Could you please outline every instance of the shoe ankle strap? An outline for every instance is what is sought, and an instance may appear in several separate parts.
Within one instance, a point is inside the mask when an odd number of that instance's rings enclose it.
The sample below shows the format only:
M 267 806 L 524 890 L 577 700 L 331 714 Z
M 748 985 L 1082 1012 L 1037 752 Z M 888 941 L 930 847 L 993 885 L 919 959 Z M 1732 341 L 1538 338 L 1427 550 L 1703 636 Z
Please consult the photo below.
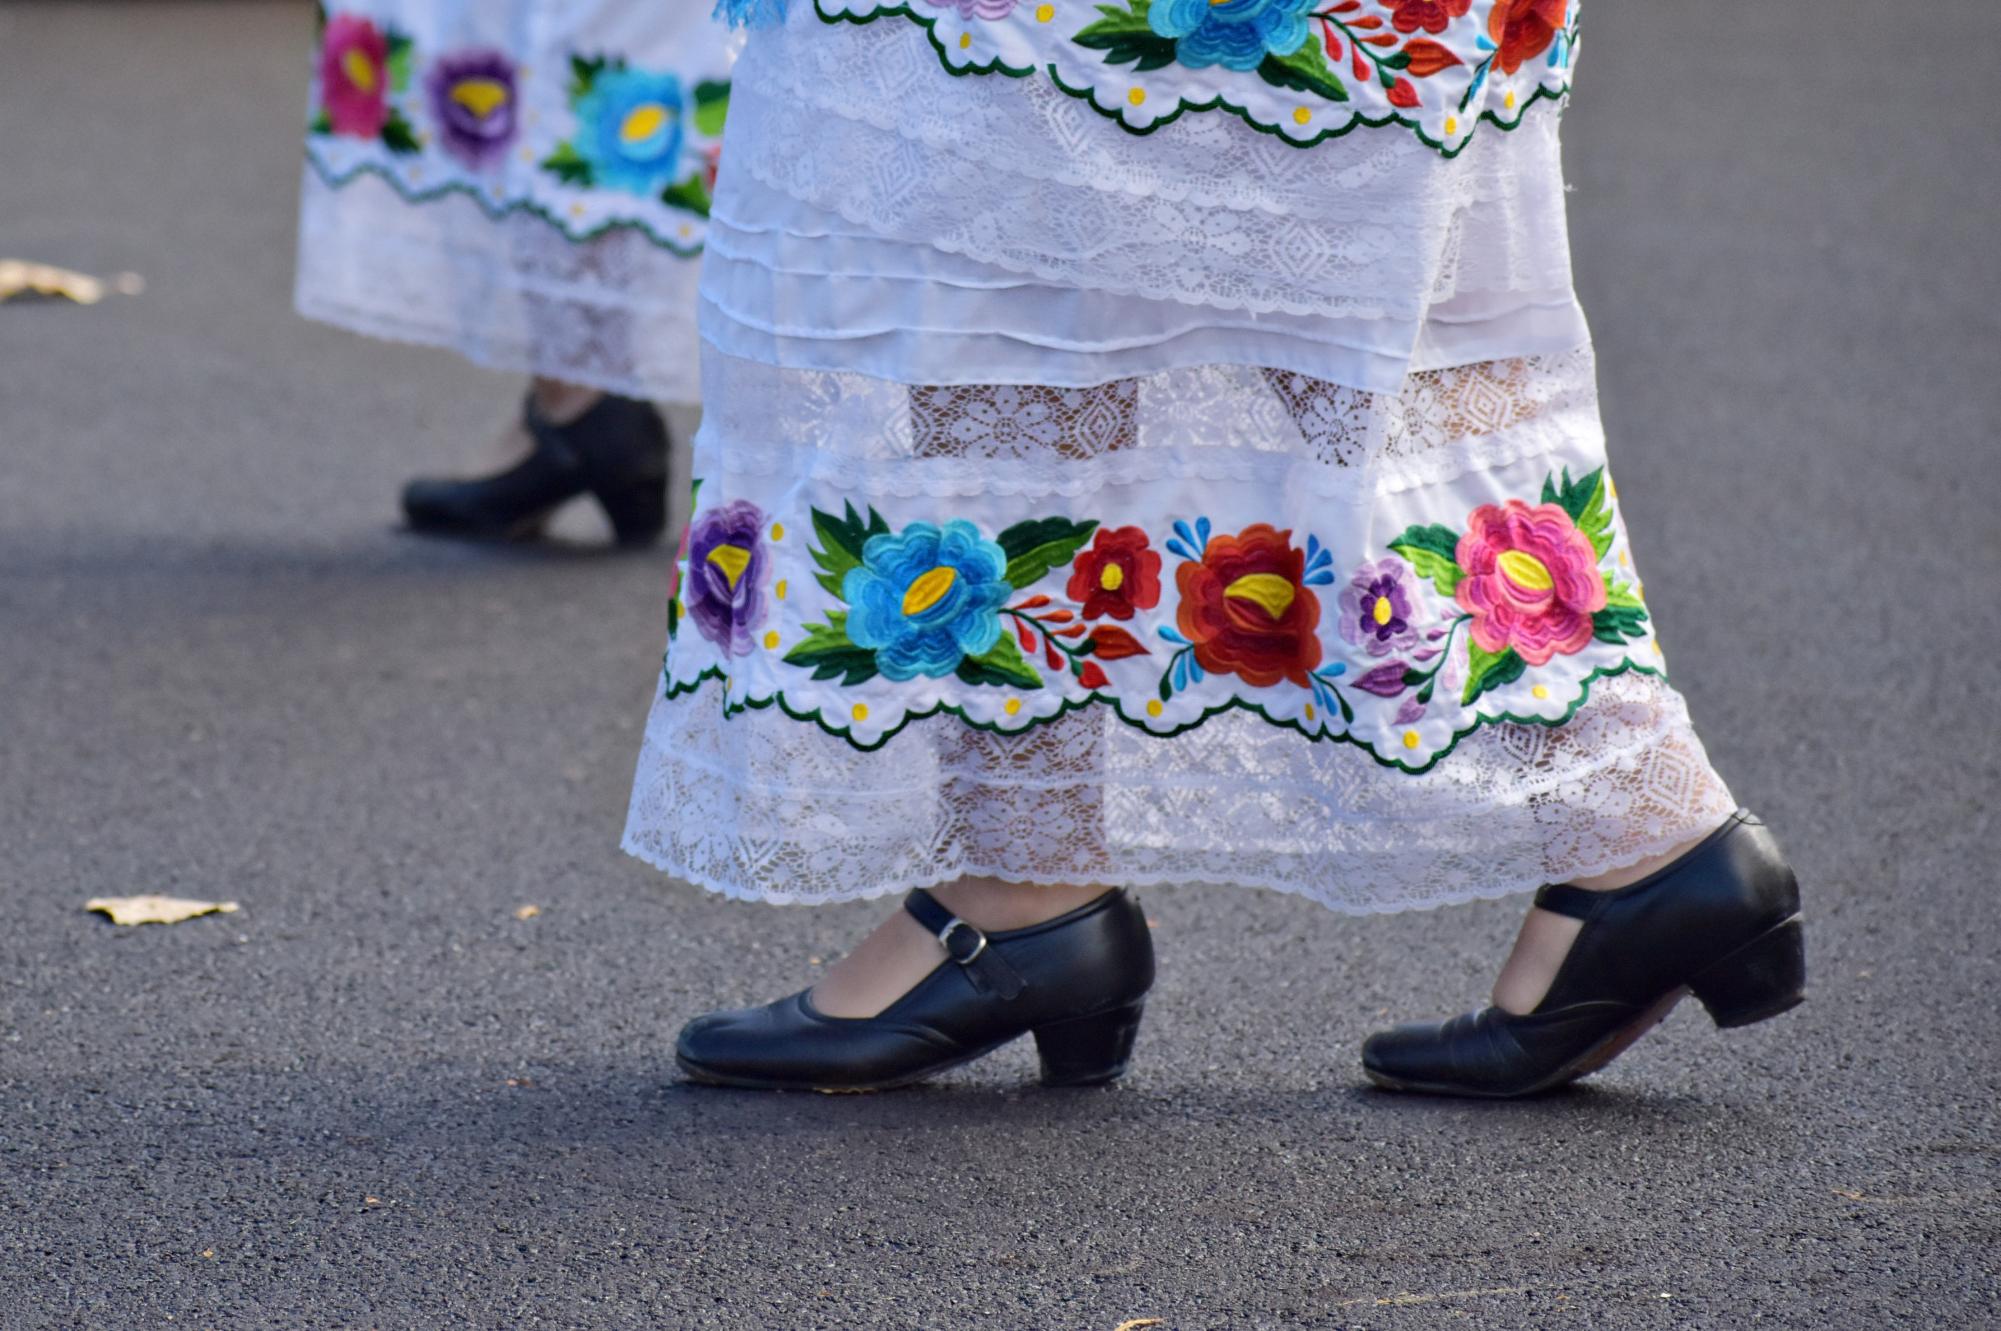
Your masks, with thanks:
M 1020 974 L 992 947 L 987 934 L 954 914 L 925 889 L 915 889 L 904 899 L 904 909 L 935 937 L 950 959 L 965 971 L 969 981 L 977 991 L 1004 999 L 1012 999 L 1020 995 L 1025 986 Z
M 1582 921 L 1589 919 L 1607 894 L 1567 884 L 1549 884 L 1539 889 L 1534 899 L 1534 907 Z

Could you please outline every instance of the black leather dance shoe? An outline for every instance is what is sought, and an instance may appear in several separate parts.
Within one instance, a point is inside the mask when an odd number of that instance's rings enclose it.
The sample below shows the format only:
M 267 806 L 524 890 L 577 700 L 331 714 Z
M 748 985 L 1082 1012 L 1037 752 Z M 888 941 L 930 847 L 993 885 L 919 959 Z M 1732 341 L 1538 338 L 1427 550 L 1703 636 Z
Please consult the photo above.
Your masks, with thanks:
M 1554 1089 L 1602 1068 L 1655 1024 L 1687 993 L 1694 992 L 1720 1028 L 1748 1025 L 1778 1015 L 1804 1001 L 1803 931 L 1797 882 L 1769 830 L 1757 817 L 1743 811 L 1676 862 L 1625 888 L 1600 893 L 1562 884 L 1542 888 L 1536 906 L 1580 920 L 1583 926 L 1540 1005 L 1526 1016 L 1491 1007 L 1438 1023 L 1409 1024 L 1371 1036 L 1363 1046 L 1363 1067 L 1374 1083 L 1392 1090 L 1508 1099 Z
M 490 477 L 460 480 L 417 478 L 406 485 L 401 501 L 410 528 L 420 533 L 479 540 L 521 540 L 535 537 L 558 506 L 590 492 L 605 510 L 620 546 L 645 546 L 658 540 L 665 526 L 668 444 L 665 422 L 653 404 L 608 394 L 575 420 L 562 426 L 549 421 L 536 410 L 531 396 L 524 405 L 524 423 L 535 447 L 519 464 Z
M 688 1023 L 679 1036 L 676 1061 L 691 1080 L 722 1086 L 850 1092 L 884 1090 L 911 1084 L 990 1052 L 1028 1032 L 1036 1038 L 1045 1086 L 1085 1086 L 1111 1081 L 1126 1072 L 1154 971 L 1152 942 L 1143 910 L 1124 890 L 1113 890 L 1072 912 L 1030 927 L 988 934 L 959 919 L 921 888 L 908 896 L 904 908 L 938 938 L 946 957 L 930 974 L 876 1017 L 834 1018 L 815 1010 L 808 990 L 760 1008 L 709 1014 Z

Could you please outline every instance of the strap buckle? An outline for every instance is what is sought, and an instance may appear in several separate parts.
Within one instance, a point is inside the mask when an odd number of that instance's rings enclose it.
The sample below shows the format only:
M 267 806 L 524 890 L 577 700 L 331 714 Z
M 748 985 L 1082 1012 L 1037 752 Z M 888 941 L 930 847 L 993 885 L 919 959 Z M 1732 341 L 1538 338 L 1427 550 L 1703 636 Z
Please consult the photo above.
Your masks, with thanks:
M 980 929 L 954 915 L 936 934 L 938 941 L 952 960 L 961 966 L 968 966 L 982 955 L 988 947 L 988 938 Z M 962 955 L 954 946 L 952 940 L 958 930 L 966 930 L 975 941 L 970 951 Z

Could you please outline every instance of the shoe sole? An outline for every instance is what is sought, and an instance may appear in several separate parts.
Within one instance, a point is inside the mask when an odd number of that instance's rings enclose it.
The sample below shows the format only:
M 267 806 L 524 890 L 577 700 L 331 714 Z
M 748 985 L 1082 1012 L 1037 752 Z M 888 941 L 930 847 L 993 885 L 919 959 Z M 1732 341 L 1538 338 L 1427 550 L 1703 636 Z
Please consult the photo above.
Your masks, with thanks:
M 908 1088 L 979 1059 L 1020 1037 L 974 1051 L 946 1062 L 929 1066 L 919 1073 L 868 1084 L 835 1086 L 769 1079 L 742 1077 L 712 1071 L 677 1054 L 676 1063 L 689 1081 L 702 1085 L 726 1088 L 772 1091 L 801 1091 L 826 1095 L 871 1094 Z
M 1032 1029 L 934 1065 L 910 1075 L 862 1085 L 828 1085 L 739 1076 L 713 1071 L 676 1053 L 676 1064 L 689 1082 L 705 1086 L 768 1091 L 804 1091 L 827 1095 L 870 1094 L 909 1088 L 984 1057 L 1016 1041 L 1036 1034 Z M 1045 1074 L 1040 1083 L 1050 1089 L 1068 1089 L 1107 1085 L 1123 1077 L 1128 1069 L 1130 1044 L 1128 1040 L 1128 1058 L 1120 1060 L 1100 1074 L 1051 1082 Z M 1121 1011 L 1125 1005 L 1068 1020 L 1083 1021 Z
M 1682 986 L 1662 998 L 1638 1018 L 1542 1080 L 1522 1089 L 1496 1091 L 1444 1083 L 1410 1082 L 1386 1075 L 1364 1065 L 1364 1072 L 1375 1085 L 1388 1091 L 1493 1100 L 1525 1099 L 1557 1090 L 1602 1070 L 1665 1019 L 1690 991 Z M 1779 1016 L 1804 1002 L 1804 993 L 1776 1003 L 1757 1016 L 1749 1016 L 1732 1023 L 1732 1028 Z

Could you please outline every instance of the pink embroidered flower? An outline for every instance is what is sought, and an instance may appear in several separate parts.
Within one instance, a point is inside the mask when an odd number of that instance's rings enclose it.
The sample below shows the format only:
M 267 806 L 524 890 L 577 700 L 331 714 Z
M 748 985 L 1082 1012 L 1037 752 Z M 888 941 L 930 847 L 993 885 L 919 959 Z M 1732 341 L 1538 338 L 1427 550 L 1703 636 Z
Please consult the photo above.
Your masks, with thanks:
M 955 9 L 962 20 L 970 20 L 976 18 L 987 20 L 996 20 L 1008 17 L 1017 5 L 1018 0 L 926 0 L 934 8 Z
M 1501 505 L 1483 505 L 1470 515 L 1465 533 L 1456 544 L 1455 558 L 1464 575 L 1454 593 L 1458 605 L 1471 616 L 1471 637 L 1485 651 L 1498 654 L 1512 647 L 1529 665 L 1544 666 L 1554 655 L 1580 652 L 1594 637 L 1593 615 L 1607 606 L 1607 592 L 1592 543 L 1560 505 L 1546 502 L 1532 507 L 1518 498 Z
M 381 134 L 388 119 L 388 41 L 382 32 L 369 20 L 351 15 L 335 15 L 326 22 L 319 59 L 323 106 L 331 129 L 334 134 L 371 139 Z

